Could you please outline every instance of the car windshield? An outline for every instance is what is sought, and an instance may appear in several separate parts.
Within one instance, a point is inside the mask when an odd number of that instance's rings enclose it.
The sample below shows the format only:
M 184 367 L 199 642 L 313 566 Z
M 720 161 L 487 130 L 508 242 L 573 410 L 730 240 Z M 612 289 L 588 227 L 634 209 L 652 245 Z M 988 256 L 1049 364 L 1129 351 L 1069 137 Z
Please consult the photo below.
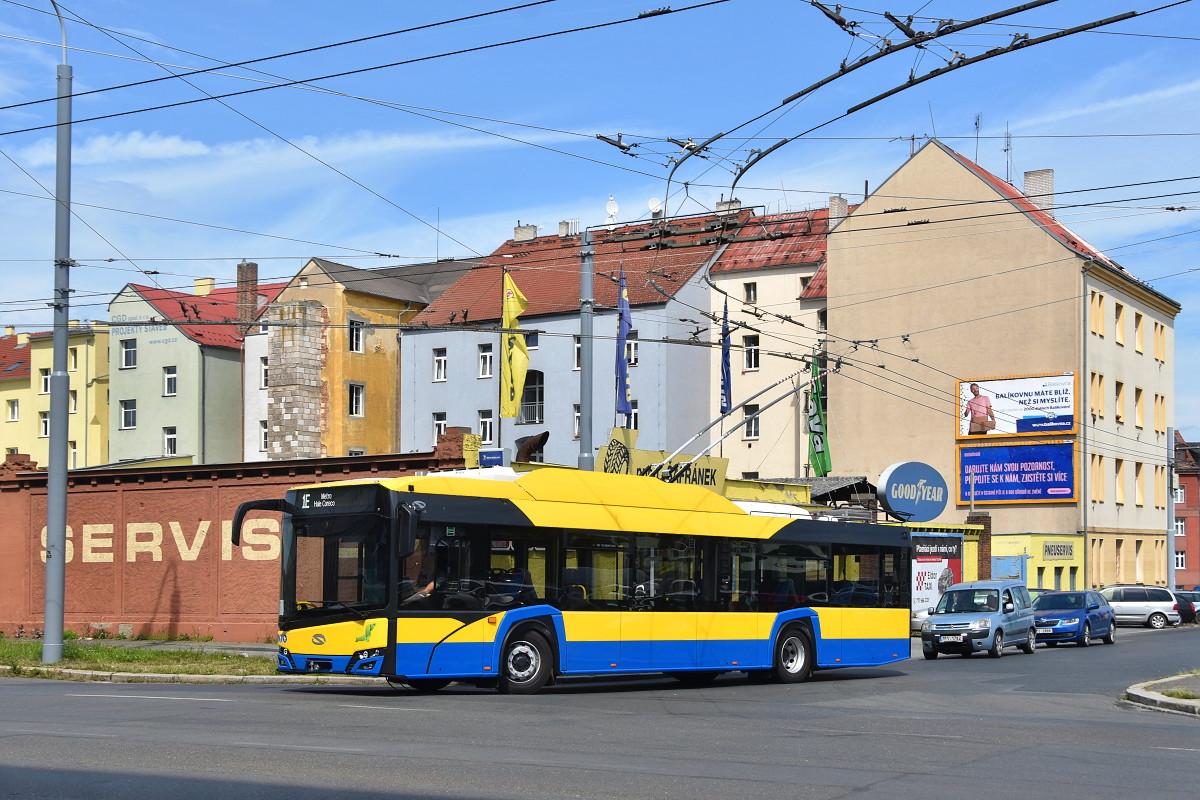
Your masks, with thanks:
M 1083 593 L 1055 593 L 1051 594 L 1044 594 L 1038 597 L 1033 606 L 1034 610 L 1062 609 L 1067 610 L 1082 609 L 1085 605 Z
M 975 612 L 994 612 L 999 610 L 999 594 L 997 590 L 991 589 L 958 589 L 948 591 L 943 594 L 935 610 L 936 614 L 970 613 Z

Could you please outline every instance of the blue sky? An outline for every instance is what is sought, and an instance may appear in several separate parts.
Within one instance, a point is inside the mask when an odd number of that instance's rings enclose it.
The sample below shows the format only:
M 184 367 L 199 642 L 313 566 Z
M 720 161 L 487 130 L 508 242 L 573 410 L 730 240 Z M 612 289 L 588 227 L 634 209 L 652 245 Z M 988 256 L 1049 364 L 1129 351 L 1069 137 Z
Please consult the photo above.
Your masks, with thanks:
M 310 240 L 322 246 L 230 233 L 81 207 L 78 212 L 140 267 L 160 270 L 162 286 L 185 286 L 198 274 L 228 279 L 238 258 L 258 259 L 263 277 L 291 275 L 310 254 L 369 266 L 393 261 L 348 257 L 357 248 L 423 259 L 491 251 L 519 220 L 552 230 L 563 217 L 601 223 L 608 195 L 617 197 L 623 219 L 645 215 L 649 197 L 662 195 L 669 136 L 702 138 L 770 107 L 864 48 L 798 0 L 734 0 L 726 4 L 637 23 L 354 76 L 324 84 L 361 97 L 554 128 L 540 131 L 455 116 L 462 123 L 646 173 L 625 171 L 353 99 L 292 89 L 265 91 L 228 102 L 428 222 L 440 218 L 444 237 L 214 102 L 78 125 L 75 132 L 74 200 Z M 799 140 L 747 174 L 739 198 L 774 210 L 822 205 L 831 191 L 860 197 L 864 180 L 876 185 L 901 163 L 909 149 L 898 137 L 935 133 L 972 157 L 974 117 L 982 113 L 981 164 L 1004 176 L 1004 125 L 1013 132 L 1012 173 L 1053 166 L 1061 190 L 1198 174 L 1197 137 L 1023 138 L 1036 135 L 1200 132 L 1200 40 L 1084 34 L 985 62 L 913 89 L 825 128 L 820 136 L 878 138 Z M 502 7 L 496 3 L 358 4 L 210 0 L 206 3 L 69 0 L 68 8 L 99 25 L 229 62 Z M 560 1 L 535 8 L 259 65 L 294 80 L 634 15 L 655 5 L 647 0 Z M 0 258 L 41 261 L 2 262 L 6 300 L 48 297 L 54 209 L 47 200 L 0 194 Z M 58 49 L 22 40 L 58 41 L 55 19 L 0 1 L 0 55 L 0 105 L 52 96 Z M 764 143 L 796 133 L 904 80 L 915 63 L 911 51 L 880 62 L 820 91 L 763 131 Z M 1102 249 L 1200 229 L 1200 214 L 1136 207 L 1062 211 L 1061 218 Z M 1196 323 L 1198 272 L 1154 283 L 1186 307 L 1177 324 L 1177 422 L 1190 438 L 1200 438 L 1200 324 Z M 101 53 L 138 57 L 98 31 L 73 23 L 69 34 L 73 52 L 77 91 L 163 75 L 157 66 Z M 71 251 L 86 265 L 75 272 L 80 317 L 103 317 L 102 295 L 139 276 L 104 242 L 77 222 Z M 1144 280 L 1200 265 L 1199 233 L 1121 249 L 1114 255 Z M 76 118 L 197 97 L 199 93 L 176 80 L 76 99 Z M 1156 3 L 1065 0 L 1016 18 L 1027 25 L 1061 27 Z M 53 130 L 0 137 L 0 148 L 50 187 L 53 183 Z M 1186 5 L 1110 27 L 1114 31 L 1200 37 L 1200 5 Z M 724 169 L 702 161 L 682 168 L 699 203 L 672 200 L 671 211 L 695 212 L 712 205 L 730 179 Z M 949 40 L 967 56 L 1006 42 L 1017 28 L 987 27 Z M 0 112 L 0 131 L 52 122 L 53 103 Z M 1001 8 L 1004 4 L 931 0 L 920 13 L 956 18 Z M 1200 181 L 1086 195 L 1095 201 L 1200 189 Z M 649 136 L 634 159 L 582 133 Z M 190 68 L 212 63 L 153 44 L 132 43 L 151 58 Z M 0 158 L 0 190 L 41 191 L 12 165 Z M 210 93 L 229 92 L 261 84 L 208 74 L 193 79 Z M 5 323 L 44 323 L 49 311 L 19 311 L 39 304 L 0 306 Z M 1121 205 L 1200 205 L 1200 193 Z M 890 27 L 869 14 L 846 12 L 880 34 Z M 922 3 L 895 6 L 860 0 L 862 8 L 912 12 Z M 931 50 L 917 72 L 945 63 Z

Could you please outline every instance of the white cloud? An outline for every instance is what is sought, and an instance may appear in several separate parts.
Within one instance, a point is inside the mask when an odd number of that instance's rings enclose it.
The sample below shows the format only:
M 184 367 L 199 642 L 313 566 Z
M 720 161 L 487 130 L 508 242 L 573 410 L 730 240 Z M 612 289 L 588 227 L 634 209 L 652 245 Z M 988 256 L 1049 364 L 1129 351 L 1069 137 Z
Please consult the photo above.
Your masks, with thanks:
M 205 155 L 211 152 L 211 148 L 202 142 L 179 137 L 136 131 L 131 133 L 93 136 L 73 147 L 72 158 L 74 164 L 79 166 L 100 165 L 147 160 L 170 160 Z M 50 138 L 44 138 L 21 150 L 18 157 L 30 168 L 40 168 L 53 165 L 55 161 L 55 141 Z
M 1128 94 L 1101 101 L 1078 105 L 1069 102 L 1063 103 L 1061 110 L 1021 120 L 1011 127 L 1015 130 L 1030 129 L 1077 118 L 1130 110 L 1146 106 L 1152 106 L 1200 93 L 1200 79 L 1198 79 L 1146 91 Z

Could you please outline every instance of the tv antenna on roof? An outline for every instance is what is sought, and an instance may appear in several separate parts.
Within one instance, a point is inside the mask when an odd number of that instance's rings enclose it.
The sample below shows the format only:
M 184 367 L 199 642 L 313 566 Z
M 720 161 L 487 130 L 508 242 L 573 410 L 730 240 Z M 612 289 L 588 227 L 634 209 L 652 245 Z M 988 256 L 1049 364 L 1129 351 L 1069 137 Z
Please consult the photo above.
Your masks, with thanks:
M 606 204 L 605 209 L 607 217 L 606 221 L 609 226 L 614 226 L 620 209 L 618 204 L 613 195 L 610 195 Z
M 662 202 L 657 196 L 653 196 L 648 199 L 647 204 L 651 217 L 656 219 L 661 216 L 662 210 Z

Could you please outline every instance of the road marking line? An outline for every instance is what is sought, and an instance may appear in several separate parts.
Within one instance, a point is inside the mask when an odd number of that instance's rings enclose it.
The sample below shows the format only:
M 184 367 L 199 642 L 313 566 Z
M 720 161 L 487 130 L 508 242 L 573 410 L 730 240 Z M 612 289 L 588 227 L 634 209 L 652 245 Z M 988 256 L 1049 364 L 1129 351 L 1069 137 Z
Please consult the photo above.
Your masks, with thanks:
M 278 749 L 323 752 L 354 753 L 366 753 L 364 749 L 321 746 L 292 745 L 258 742 L 236 741 L 230 743 L 231 745 Z
M 380 705 L 350 704 L 338 704 L 338 707 L 346 708 L 397 711 L 430 712 L 441 712 L 447 709 L 442 709 L 419 707 L 388 706 Z
M 10 729 L 6 730 L 0 730 L 0 735 L 35 735 L 57 737 L 78 738 L 117 738 L 116 734 L 105 734 L 74 732 L 60 732 L 26 729 Z
M 68 694 L 67 697 L 88 698 L 135 699 L 150 700 L 182 701 L 205 702 L 235 702 L 231 699 L 212 698 L 170 696 L 140 695 L 113 694 L 87 693 L 89 694 Z
M 965 738 L 961 736 L 929 734 L 898 732 L 874 731 L 857 731 L 820 728 L 813 731 L 814 734 L 831 733 L 851 734 L 873 736 L 897 736 L 940 739 L 959 740 Z
M 1150 749 L 1155 749 L 1173 751 L 1200 752 L 1200 748 L 1191 748 L 1173 747 L 1157 746 Z

